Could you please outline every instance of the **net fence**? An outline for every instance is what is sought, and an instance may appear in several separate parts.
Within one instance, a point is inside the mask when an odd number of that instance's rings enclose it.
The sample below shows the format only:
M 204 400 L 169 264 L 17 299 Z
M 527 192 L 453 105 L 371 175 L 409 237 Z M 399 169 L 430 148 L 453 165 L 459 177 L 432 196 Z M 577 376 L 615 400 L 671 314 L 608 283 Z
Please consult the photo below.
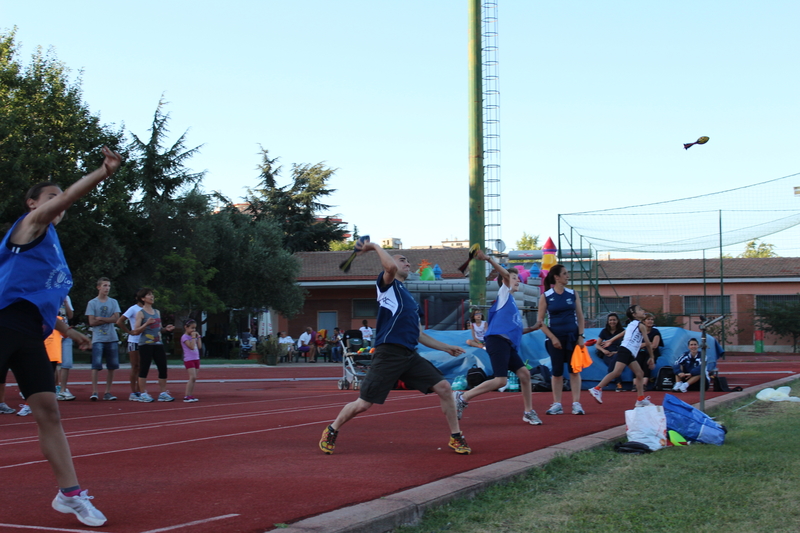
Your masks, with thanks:
M 772 180 L 728 190 L 680 199 L 618 208 L 559 215 L 560 234 L 576 233 L 596 251 L 621 251 L 639 253 L 669 253 L 698 251 L 744 243 L 786 230 L 800 224 L 800 172 Z

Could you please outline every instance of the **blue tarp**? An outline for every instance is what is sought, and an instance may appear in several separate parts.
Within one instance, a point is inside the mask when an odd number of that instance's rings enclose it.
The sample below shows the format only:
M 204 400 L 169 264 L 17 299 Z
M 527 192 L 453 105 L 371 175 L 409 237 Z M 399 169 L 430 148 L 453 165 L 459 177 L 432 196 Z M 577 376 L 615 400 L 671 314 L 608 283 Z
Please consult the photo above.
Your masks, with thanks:
M 725 439 L 725 432 L 721 425 L 711 419 L 708 415 L 670 394 L 665 394 L 663 406 L 667 420 L 667 429 L 675 431 L 688 440 L 709 444 L 722 445 Z
M 417 346 L 419 353 L 434 363 L 451 383 L 456 376 L 466 374 L 467 370 L 476 364 L 484 369 L 488 375 L 492 375 L 491 364 L 487 353 L 483 349 L 468 347 L 465 342 L 472 336 L 469 330 L 453 331 L 425 330 L 428 335 L 445 343 L 457 345 L 465 349 L 466 354 L 455 358 L 446 353 L 433 350 L 422 345 Z M 690 339 L 695 338 L 699 341 L 699 333 L 673 327 L 659 327 L 665 346 L 661 347 L 661 354 L 656 363 L 655 374 L 661 366 L 672 366 L 683 353 L 688 350 L 687 344 Z M 523 336 L 521 355 L 522 359 L 534 367 L 540 364 L 550 365 L 550 359 L 544 347 L 545 336 L 540 330 Z M 607 366 L 605 361 L 597 355 L 594 347 L 588 347 L 589 353 L 593 360 L 593 364 L 581 372 L 584 389 L 597 384 L 607 373 Z M 725 352 L 713 337 L 708 336 L 707 363 L 709 372 L 715 369 L 717 360 Z M 589 328 L 585 330 L 586 339 L 597 338 L 602 328 Z M 626 368 L 622 375 L 623 381 L 631 382 L 633 378 L 631 370 Z

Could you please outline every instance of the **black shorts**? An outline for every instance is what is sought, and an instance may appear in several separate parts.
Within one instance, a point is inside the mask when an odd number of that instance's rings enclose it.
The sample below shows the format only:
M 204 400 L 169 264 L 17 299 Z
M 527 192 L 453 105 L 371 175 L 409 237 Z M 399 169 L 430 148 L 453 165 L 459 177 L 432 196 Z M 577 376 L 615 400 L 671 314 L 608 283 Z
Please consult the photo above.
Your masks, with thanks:
M 400 345 L 392 344 L 380 344 L 375 350 L 371 364 L 360 388 L 360 398 L 368 403 L 383 404 L 398 380 L 402 380 L 408 389 L 417 390 L 426 394 L 431 392 L 432 387 L 444 379 L 443 374 L 429 361 L 421 356 L 415 351 Z
M 570 364 L 573 351 L 576 344 L 577 332 L 574 334 L 568 334 L 564 335 L 554 334 L 558 339 L 562 347 L 561 349 L 555 348 L 548 337 L 545 341 L 545 347 L 551 359 L 552 376 L 557 377 L 563 377 L 565 365 L 567 366 L 568 372 L 572 373 Z
M 622 363 L 627 366 L 631 364 L 636 361 L 636 357 L 630 350 L 623 346 L 621 346 L 617 353 L 617 362 Z
M 5 377 L 9 369 L 13 372 L 21 393 L 27 398 L 36 393 L 43 392 L 55 392 L 54 372 L 44 345 L 44 338 L 27 336 L 9 328 L 0 327 L 0 373 Z
M 508 370 L 515 373 L 524 365 L 519 355 L 511 342 L 506 338 L 499 335 L 490 335 L 485 337 L 485 349 L 489 355 L 492 367 L 494 377 L 507 377 Z

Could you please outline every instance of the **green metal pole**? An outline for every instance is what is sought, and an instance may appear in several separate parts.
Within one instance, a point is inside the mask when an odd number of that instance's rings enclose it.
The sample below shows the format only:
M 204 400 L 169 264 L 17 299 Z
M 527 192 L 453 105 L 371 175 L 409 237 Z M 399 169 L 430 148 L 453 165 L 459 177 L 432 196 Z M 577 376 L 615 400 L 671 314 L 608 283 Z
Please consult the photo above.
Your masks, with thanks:
M 481 15 L 481 0 L 469 0 L 469 22 L 468 51 L 469 80 L 469 236 L 471 245 L 476 243 L 485 248 L 484 170 L 483 151 L 483 101 L 482 68 Z M 473 259 L 470 269 L 470 300 L 473 305 L 485 305 L 486 297 L 486 274 L 483 262 Z

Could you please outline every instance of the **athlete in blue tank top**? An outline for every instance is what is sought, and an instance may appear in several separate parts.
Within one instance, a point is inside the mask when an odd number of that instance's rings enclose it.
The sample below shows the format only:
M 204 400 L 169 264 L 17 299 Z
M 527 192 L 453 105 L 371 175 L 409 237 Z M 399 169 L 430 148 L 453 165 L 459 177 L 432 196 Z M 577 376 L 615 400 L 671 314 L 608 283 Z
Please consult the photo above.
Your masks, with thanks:
M 514 268 L 507 270 L 491 257 L 486 255 L 482 250 L 478 250 L 475 255 L 476 259 L 488 261 L 498 273 L 497 281 L 499 285 L 498 296 L 489 311 L 489 326 L 484 337 L 485 349 L 489 356 L 492 366 L 493 377 L 465 392 L 458 391 L 454 393 L 459 420 L 470 400 L 480 395 L 506 386 L 509 372 L 513 372 L 518 376 L 523 400 L 523 422 L 533 425 L 542 425 L 541 421 L 532 407 L 532 396 L 530 372 L 523 362 L 519 353 L 523 334 L 534 331 L 541 326 L 538 322 L 532 327 L 523 329 L 523 324 L 513 295 L 520 289 L 518 270 Z
M 550 356 L 552 369 L 551 383 L 554 402 L 545 413 L 549 415 L 563 414 L 564 410 L 561 404 L 564 368 L 568 368 L 572 398 L 572 414 L 581 415 L 585 413 L 580 403 L 581 387 L 581 373 L 572 371 L 571 358 L 576 346 L 584 347 L 584 321 L 579 295 L 566 286 L 569 281 L 569 273 L 564 265 L 556 264 L 550 270 L 545 280 L 545 292 L 539 297 L 538 322 L 542 323 L 542 330 L 546 337 L 545 346 Z M 545 317 L 549 317 L 549 323 L 545 323 Z
M 4 376 L 9 369 L 13 371 L 20 389 L 33 413 L 38 429 L 40 444 L 53 471 L 60 489 L 52 503 L 55 510 L 76 515 L 81 522 L 90 526 L 102 526 L 106 521 L 105 516 L 93 506 L 87 493 L 78 483 L 68 443 L 61 422 L 55 391 L 54 373 L 44 346 L 44 339 L 55 329 L 78 344 L 81 350 L 91 350 L 91 340 L 55 317 L 72 284 L 72 280 L 54 227 L 63 219 L 67 208 L 116 171 L 121 162 L 120 155 L 104 147 L 103 152 L 105 159 L 101 167 L 80 179 L 64 192 L 55 183 L 41 183 L 31 188 L 26 197 L 27 214 L 20 218 L 0 243 L 0 338 L 0 371 Z
M 327 454 L 333 453 L 338 432 L 344 424 L 376 403 L 382 404 L 398 380 L 402 380 L 407 387 L 424 393 L 435 392 L 438 396 L 450 430 L 449 447 L 459 454 L 469 454 L 471 451 L 460 429 L 450 384 L 432 363 L 418 354 L 415 349 L 418 343 L 456 356 L 465 353 L 462 348 L 440 342 L 426 334 L 421 328 L 417 304 L 403 283 L 411 271 L 411 266 L 404 254 L 391 255 L 375 243 L 367 242 L 358 253 L 362 254 L 374 250 L 379 256 L 383 270 L 376 281 L 379 310 L 375 338 L 375 350 L 369 372 L 360 386 L 360 395 L 358 399 L 344 406 L 333 423 L 324 429 L 319 445 L 320 449 Z

